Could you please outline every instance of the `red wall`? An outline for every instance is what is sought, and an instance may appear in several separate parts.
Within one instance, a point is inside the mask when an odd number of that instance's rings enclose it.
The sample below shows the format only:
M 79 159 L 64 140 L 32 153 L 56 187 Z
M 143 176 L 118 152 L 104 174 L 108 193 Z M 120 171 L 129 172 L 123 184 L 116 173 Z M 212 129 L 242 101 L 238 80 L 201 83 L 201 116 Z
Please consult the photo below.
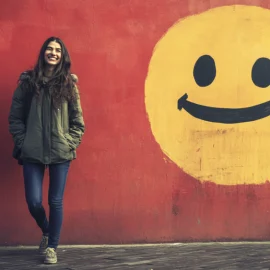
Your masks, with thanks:
M 13 91 L 20 72 L 32 66 L 35 61 L 41 45 L 46 38 L 52 35 L 60 36 L 68 46 L 73 62 L 73 72 L 79 76 L 82 102 L 86 127 L 86 132 L 78 152 L 78 159 L 73 162 L 68 181 L 64 204 L 65 213 L 61 244 L 87 244 L 190 241 L 201 240 L 229 240 L 252 239 L 265 240 L 270 239 L 270 184 L 225 186 L 207 182 L 201 182 L 184 173 L 172 162 L 167 159 L 154 139 L 146 113 L 144 97 L 144 86 L 149 64 L 154 46 L 168 28 L 180 18 L 217 6 L 237 3 L 270 6 L 270 0 L 253 1 L 153 0 L 99 0 L 95 1 L 71 0 L 26 0 L 22 1 L 12 0 L 7 1 L 1 0 L 0 19 L 0 71 L 1 113 L 0 117 L 1 131 L 1 145 L 0 166 L 1 178 L 0 201 L 0 244 L 38 244 L 40 233 L 28 212 L 24 197 L 22 170 L 11 156 L 13 143 L 9 134 L 7 119 Z M 47 206 L 48 177 L 44 186 L 44 198 Z

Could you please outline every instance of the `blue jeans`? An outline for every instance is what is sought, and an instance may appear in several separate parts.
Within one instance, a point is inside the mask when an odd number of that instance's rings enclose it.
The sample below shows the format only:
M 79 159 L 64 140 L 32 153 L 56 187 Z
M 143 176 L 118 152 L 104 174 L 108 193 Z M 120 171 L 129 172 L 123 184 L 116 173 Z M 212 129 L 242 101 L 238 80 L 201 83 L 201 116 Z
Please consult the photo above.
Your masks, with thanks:
M 42 205 L 42 188 L 45 169 L 45 165 L 41 164 L 24 162 L 23 167 L 24 180 L 26 201 L 28 205 L 28 209 L 35 220 L 37 224 L 41 229 L 44 235 L 49 235 L 48 246 L 56 249 L 58 245 L 59 241 L 63 218 L 63 197 L 69 168 L 70 164 L 70 161 L 64 162 L 64 163 L 49 165 L 49 179 L 50 177 L 49 186 L 48 199 L 50 212 L 49 215 L 49 222 L 48 222 L 45 211 L 44 207 Z

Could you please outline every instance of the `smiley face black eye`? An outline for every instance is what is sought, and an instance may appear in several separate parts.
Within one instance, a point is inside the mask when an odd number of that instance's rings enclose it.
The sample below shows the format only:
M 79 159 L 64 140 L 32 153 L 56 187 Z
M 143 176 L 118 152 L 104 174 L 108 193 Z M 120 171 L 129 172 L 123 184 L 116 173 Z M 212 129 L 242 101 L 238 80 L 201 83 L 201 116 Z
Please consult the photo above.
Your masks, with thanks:
M 255 85 L 259 87 L 264 88 L 268 87 L 270 84 L 270 60 L 267 58 L 259 58 L 254 64 L 252 70 L 252 80 Z
M 216 76 L 216 68 L 214 59 L 210 56 L 208 55 L 204 55 L 200 57 L 199 57 L 195 64 L 194 68 L 193 73 L 194 78 L 198 86 L 203 87 L 209 86 L 214 80 Z

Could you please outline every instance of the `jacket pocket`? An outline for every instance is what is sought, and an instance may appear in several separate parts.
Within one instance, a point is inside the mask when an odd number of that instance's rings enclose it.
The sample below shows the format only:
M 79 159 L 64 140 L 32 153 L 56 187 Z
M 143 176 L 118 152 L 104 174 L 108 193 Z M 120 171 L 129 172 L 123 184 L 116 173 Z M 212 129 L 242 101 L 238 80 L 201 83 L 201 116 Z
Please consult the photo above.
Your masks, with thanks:
M 12 156 L 16 159 L 20 159 L 22 150 L 24 143 L 25 139 L 25 135 L 24 134 L 24 138 L 20 144 L 20 145 L 15 144 L 13 150 Z
M 69 146 L 71 150 L 75 150 L 76 148 L 76 146 L 73 141 L 72 138 L 69 133 L 66 133 L 65 135 L 64 133 L 64 137 Z
M 13 153 L 12 154 L 13 158 L 17 159 L 17 161 L 20 157 L 21 153 L 21 149 L 17 146 L 15 145 L 13 149 Z

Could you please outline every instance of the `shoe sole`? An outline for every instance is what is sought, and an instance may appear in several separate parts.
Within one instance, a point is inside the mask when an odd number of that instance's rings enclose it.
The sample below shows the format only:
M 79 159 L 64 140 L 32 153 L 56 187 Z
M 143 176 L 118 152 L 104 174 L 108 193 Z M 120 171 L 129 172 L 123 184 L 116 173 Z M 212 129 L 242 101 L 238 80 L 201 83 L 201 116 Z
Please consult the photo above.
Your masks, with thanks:
M 45 259 L 44 264 L 56 264 L 57 262 L 57 260 L 53 261 L 48 261 L 46 260 Z

